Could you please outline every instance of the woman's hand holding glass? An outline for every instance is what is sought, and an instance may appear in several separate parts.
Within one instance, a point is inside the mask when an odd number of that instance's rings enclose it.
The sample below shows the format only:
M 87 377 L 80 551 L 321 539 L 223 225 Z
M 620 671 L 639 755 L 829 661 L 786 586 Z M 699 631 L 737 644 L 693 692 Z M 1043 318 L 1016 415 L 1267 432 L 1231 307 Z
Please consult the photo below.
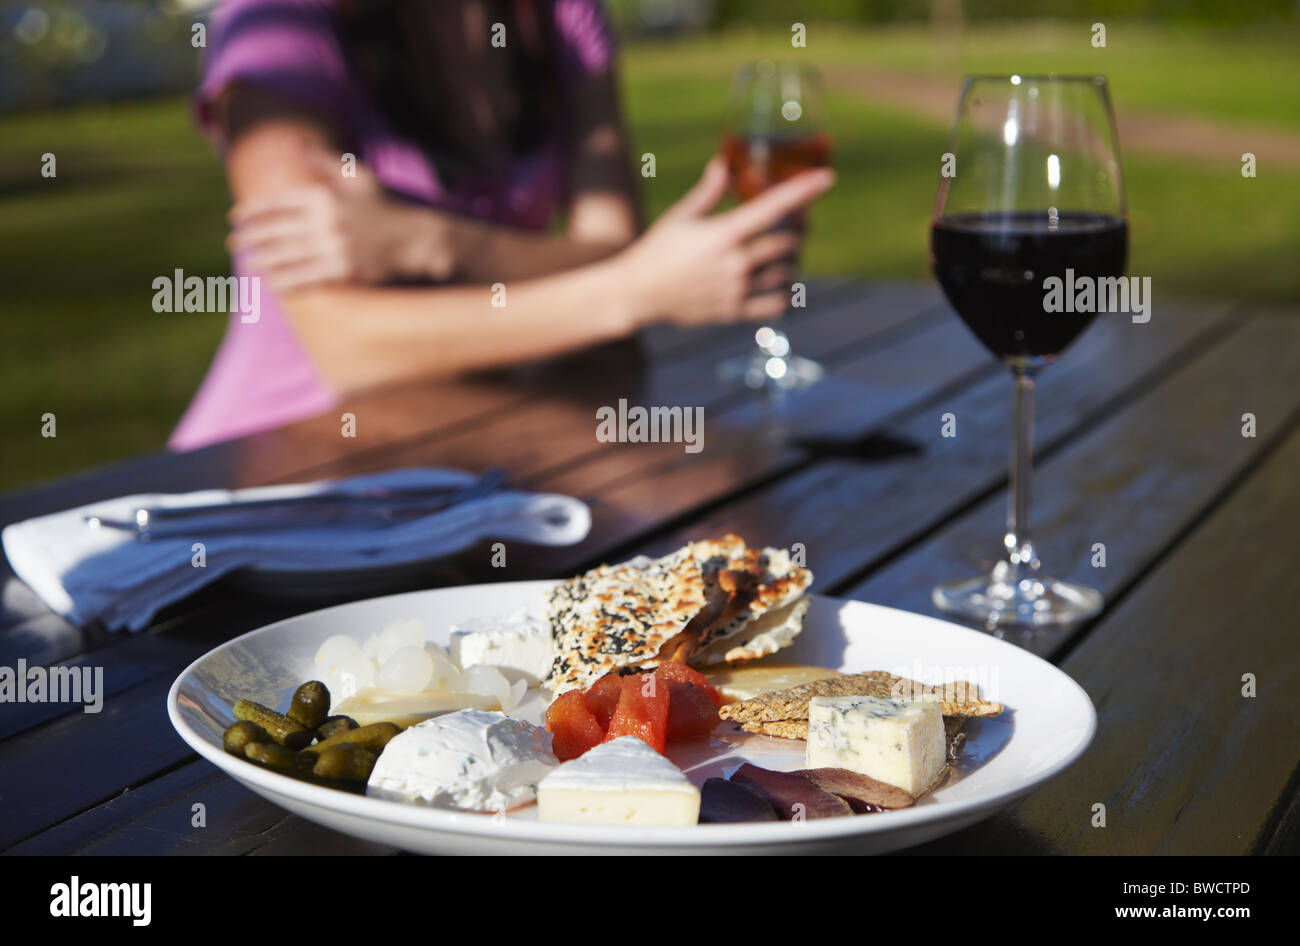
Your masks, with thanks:
M 643 235 L 614 260 L 622 269 L 627 299 L 633 307 L 633 322 L 639 325 L 665 321 L 685 325 L 761 320 L 779 317 L 787 308 L 789 288 L 802 233 L 772 229 L 784 218 L 810 204 L 833 185 L 835 177 L 830 169 L 816 169 L 796 176 L 747 203 L 718 215 L 710 213 L 728 192 L 730 184 L 724 163 L 716 158 L 707 165 L 699 182 Z

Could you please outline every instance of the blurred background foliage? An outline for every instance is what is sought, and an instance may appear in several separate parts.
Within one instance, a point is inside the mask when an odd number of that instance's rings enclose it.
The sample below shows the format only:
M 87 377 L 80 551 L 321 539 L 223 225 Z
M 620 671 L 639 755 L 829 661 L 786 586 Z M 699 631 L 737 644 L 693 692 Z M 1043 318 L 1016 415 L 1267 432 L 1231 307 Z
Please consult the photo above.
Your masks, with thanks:
M 1300 297 L 1300 3 L 1295 0 L 1063 0 L 1054 4 L 1019 0 L 611 0 L 608 6 L 623 38 L 622 79 L 634 152 L 656 154 L 657 177 L 642 181 L 648 208 L 657 213 L 683 193 L 717 145 L 728 77 L 739 62 L 763 56 L 804 57 L 827 72 L 838 191 L 816 209 L 805 264 L 811 274 L 928 280 L 926 236 L 938 165 L 963 72 L 1098 72 L 1108 74 L 1122 126 L 1152 133 L 1121 140 L 1133 235 L 1130 272 L 1152 276 L 1157 294 L 1263 299 L 1296 306 Z M 151 310 L 152 280 L 179 267 L 190 275 L 226 273 L 225 220 L 228 197 L 220 164 L 192 125 L 186 97 L 197 71 L 192 27 L 211 14 L 207 0 L 48 0 L 0 3 L 0 321 L 5 329 L 0 354 L 0 490 L 161 447 L 205 371 L 225 326 L 223 315 L 158 315 Z M 1239 173 L 1243 151 L 1257 152 L 1260 176 L 1248 181 Z M 41 414 L 56 413 L 59 437 L 40 438 Z M 807 24 L 807 48 L 790 48 L 793 21 Z M 1106 24 L 1107 48 L 1091 46 L 1091 24 Z M 57 156 L 57 178 L 39 174 L 45 153 Z

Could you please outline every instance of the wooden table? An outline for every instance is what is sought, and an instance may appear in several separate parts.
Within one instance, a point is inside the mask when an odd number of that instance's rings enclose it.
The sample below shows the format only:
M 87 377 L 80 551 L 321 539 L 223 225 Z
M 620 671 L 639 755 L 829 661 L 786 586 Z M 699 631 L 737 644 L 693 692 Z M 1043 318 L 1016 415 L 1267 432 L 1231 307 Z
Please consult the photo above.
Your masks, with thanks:
M 584 497 L 593 506 L 594 531 L 579 547 L 555 550 L 510 549 L 506 569 L 492 569 L 484 546 L 434 569 L 424 585 L 560 576 L 638 552 L 661 553 L 691 539 L 734 530 L 754 544 L 805 545 L 818 591 L 929 613 L 931 585 L 987 566 L 1002 533 L 1012 384 L 929 285 L 825 283 L 810 286 L 809 306 L 786 321 L 794 349 L 828 365 L 825 382 L 788 400 L 777 420 L 754 393 L 719 388 L 712 373 L 719 357 L 749 350 L 746 329 L 650 333 L 642 368 L 624 357 L 581 358 L 509 376 L 405 386 L 356 397 L 327 416 L 193 453 L 155 455 L 0 498 L 0 521 L 7 522 L 129 492 L 288 482 L 409 466 L 506 467 L 517 484 Z M 1104 316 L 1040 381 L 1035 527 L 1042 557 L 1058 575 L 1101 588 L 1108 607 L 1090 626 L 1017 639 L 1079 680 L 1098 707 L 1099 729 L 1091 749 L 1068 773 L 983 824 L 918 849 L 926 853 L 1294 853 L 1300 846 L 1300 652 L 1293 583 L 1300 511 L 1300 314 L 1232 303 L 1158 302 L 1148 324 Z M 252 794 L 188 751 L 166 720 L 164 697 L 181 668 L 222 640 L 315 604 L 258 599 L 218 585 L 167 611 L 146 632 L 133 635 L 72 627 L 45 608 L 6 566 L 0 614 L 0 662 L 103 667 L 106 700 L 97 716 L 68 705 L 0 704 L 0 848 L 15 853 L 392 853 L 307 823 Z M 631 404 L 705 407 L 704 450 L 691 455 L 679 444 L 606 444 L 595 438 L 595 410 L 624 396 Z M 341 437 L 341 412 L 356 415 L 357 437 Z M 206 806 L 207 828 L 191 827 L 193 804 Z M 1107 827 L 1092 827 L 1093 805 L 1105 804 Z M 941 436 L 944 414 L 955 415 L 957 437 Z M 1242 696 L 1244 674 L 1255 675 L 1256 696 Z M 1255 415 L 1255 436 L 1242 436 L 1246 413 Z M 1096 543 L 1105 545 L 1105 567 L 1094 567 Z

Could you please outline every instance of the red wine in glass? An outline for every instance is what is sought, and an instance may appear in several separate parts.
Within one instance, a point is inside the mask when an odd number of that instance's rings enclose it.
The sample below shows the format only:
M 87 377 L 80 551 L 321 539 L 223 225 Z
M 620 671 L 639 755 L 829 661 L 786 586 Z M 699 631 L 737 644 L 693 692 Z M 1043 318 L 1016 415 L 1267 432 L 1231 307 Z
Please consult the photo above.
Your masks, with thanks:
M 1052 577 L 1041 565 L 1029 528 L 1032 466 L 1033 405 L 1037 373 L 1057 358 L 1095 319 L 1096 307 L 1055 304 L 1053 291 L 1063 304 L 1080 281 L 1121 278 L 1127 259 L 1128 231 L 1114 120 L 1105 78 L 1098 76 L 1008 76 L 972 76 L 965 80 L 932 218 L 931 255 L 934 273 L 950 303 L 977 338 L 1014 372 L 1015 394 L 1007 522 L 1000 559 L 987 574 L 935 586 L 931 598 L 939 609 L 995 630 L 1071 623 L 1093 617 L 1102 607 L 1102 596 L 1093 588 Z
M 983 344 L 1005 361 L 1047 362 L 1055 359 L 1095 319 L 1095 312 L 1045 312 L 1043 283 L 1047 276 L 1100 279 L 1121 276 L 1127 253 L 1127 226 L 1124 220 L 1104 213 L 1069 212 L 1052 214 L 1046 209 L 1028 212 L 972 212 L 943 217 L 932 226 L 931 247 L 935 274 L 950 303 Z

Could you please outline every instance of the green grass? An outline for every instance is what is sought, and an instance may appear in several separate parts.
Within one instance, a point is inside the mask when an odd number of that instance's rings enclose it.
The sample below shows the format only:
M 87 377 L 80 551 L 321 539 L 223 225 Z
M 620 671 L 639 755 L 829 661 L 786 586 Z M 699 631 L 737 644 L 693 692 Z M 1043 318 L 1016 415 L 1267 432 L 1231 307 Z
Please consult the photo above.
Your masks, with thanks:
M 193 130 L 184 102 L 174 99 L 5 118 L 0 129 L 0 245 L 4 245 L 4 319 L 6 343 L 0 351 L 0 426 L 7 439 L 0 487 L 10 487 L 94 464 L 160 448 L 202 377 L 224 327 L 224 315 L 154 313 L 151 280 L 178 267 L 192 273 L 220 273 L 229 267 L 222 241 L 227 198 L 224 177 L 209 148 Z M 57 415 L 57 437 L 41 438 L 41 416 L 48 411 Z M 57 177 L 39 177 L 42 153 L 57 155 Z
M 1039 21 L 1027 24 L 984 23 L 964 28 L 955 40 L 943 37 L 924 24 L 863 31 L 835 25 L 809 25 L 806 50 L 792 50 L 786 33 L 742 31 L 678 45 L 671 54 L 695 61 L 700 68 L 717 75 L 759 52 L 775 56 L 803 55 L 820 64 L 923 75 L 958 76 L 970 73 L 1106 73 L 1117 103 L 1169 113 L 1295 129 L 1300 123 L 1300 24 L 1233 30 L 1186 26 L 1166 26 L 1098 17 L 1107 24 L 1106 48 L 1092 48 L 1090 23 Z
M 153 313 L 151 280 L 176 268 L 203 274 L 225 272 L 224 215 L 228 200 L 222 173 L 208 146 L 194 130 L 184 101 L 171 99 L 0 118 L 0 245 L 4 245 L 2 290 L 5 343 L 0 349 L 0 427 L 7 437 L 0 488 L 8 488 L 160 447 L 201 379 L 224 328 L 223 315 Z M 929 29 L 910 26 L 870 32 L 811 24 L 806 56 L 820 63 L 927 76 L 974 71 L 1100 71 L 1108 73 L 1120 105 L 1300 133 L 1300 78 L 1295 31 L 1247 34 L 1164 29 L 1108 22 L 1108 49 L 1091 49 L 1087 25 L 986 26 L 965 30 L 960 50 L 937 56 Z M 1299 302 L 1300 168 L 1261 167 L 1261 178 L 1245 182 L 1235 168 L 1125 153 L 1133 241 L 1130 272 L 1152 276 L 1157 292 Z M 811 273 L 926 279 L 926 229 L 946 127 L 900 108 L 843 93 L 831 96 L 839 185 L 816 210 L 805 264 Z M 780 31 L 762 35 L 752 32 L 625 48 L 623 79 L 635 151 L 656 153 L 657 177 L 644 183 L 647 203 L 656 214 L 678 197 L 716 147 L 727 76 L 738 62 L 763 54 L 791 54 Z M 40 155 L 57 154 L 58 178 L 39 177 Z M 41 416 L 50 411 L 58 417 L 58 437 L 40 437 Z
M 1293 55 L 1299 35 L 1165 30 L 1111 23 L 1106 51 L 1089 47 L 1087 25 L 1049 24 L 1024 27 L 982 26 L 965 30 L 961 55 L 936 66 L 929 28 L 909 26 L 868 32 L 810 26 L 807 55 L 819 63 L 930 76 L 971 72 L 1107 71 L 1120 103 L 1224 123 L 1239 119 L 1300 134 L 1300 59 Z M 1300 167 L 1270 167 L 1267 175 L 1247 181 L 1235 162 L 1223 166 L 1126 152 L 1124 162 L 1131 227 L 1130 272 L 1150 276 L 1160 292 L 1300 302 L 1300 278 L 1292 262 L 1300 249 Z M 831 90 L 829 103 L 840 179 L 834 195 L 816 208 L 804 265 L 811 273 L 927 278 L 927 229 L 947 127 L 898 107 Z M 688 186 L 716 144 L 727 78 L 738 63 L 760 54 L 792 56 L 788 42 L 747 32 L 634 50 L 627 57 L 625 94 L 637 152 L 654 151 L 659 175 L 645 190 L 651 211 L 660 211 Z M 1190 88 L 1214 91 L 1206 100 L 1188 94 Z M 712 94 L 682 94 L 692 84 Z M 1120 41 L 1139 48 L 1119 52 Z

